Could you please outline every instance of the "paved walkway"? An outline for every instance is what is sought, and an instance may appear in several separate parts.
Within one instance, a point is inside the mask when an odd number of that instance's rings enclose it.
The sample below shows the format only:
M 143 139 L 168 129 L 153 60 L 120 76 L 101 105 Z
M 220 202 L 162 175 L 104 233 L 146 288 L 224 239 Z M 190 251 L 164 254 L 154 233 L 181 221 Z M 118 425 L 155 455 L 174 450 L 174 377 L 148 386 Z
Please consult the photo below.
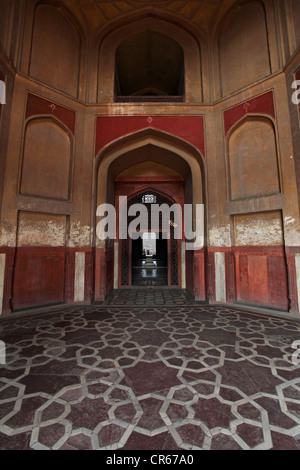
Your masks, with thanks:
M 110 299 L 106 305 L 58 308 L 52 312 L 23 315 L 0 320 L 0 339 L 6 343 L 6 365 L 0 366 L 0 449 L 120 449 L 124 450 L 257 449 L 286 449 L 300 450 L 300 366 L 294 365 L 292 359 L 294 341 L 300 339 L 300 323 L 278 318 L 248 313 L 231 308 L 195 305 L 183 294 L 184 304 L 175 304 L 176 293 L 170 296 L 170 305 L 157 305 L 152 297 L 152 305 L 147 303 L 130 306 L 133 297 L 122 305 L 116 305 L 117 297 Z
M 112 291 L 105 301 L 105 305 L 126 306 L 179 306 L 195 304 L 192 296 L 188 292 L 188 291 L 175 288 L 153 288 L 137 288 L 121 289 Z

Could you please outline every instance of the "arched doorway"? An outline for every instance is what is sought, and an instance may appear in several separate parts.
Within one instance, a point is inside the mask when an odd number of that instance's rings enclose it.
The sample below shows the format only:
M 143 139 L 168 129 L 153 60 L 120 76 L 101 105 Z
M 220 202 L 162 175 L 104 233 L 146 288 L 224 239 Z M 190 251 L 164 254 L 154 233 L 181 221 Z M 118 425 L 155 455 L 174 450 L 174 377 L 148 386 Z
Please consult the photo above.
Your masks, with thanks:
M 176 215 L 171 209 L 180 205 L 175 206 L 176 202 L 166 195 L 161 194 L 149 188 L 130 198 L 127 207 L 128 212 L 130 215 L 130 209 L 134 207 L 142 206 L 144 210 L 144 221 L 140 216 L 135 224 L 135 215 L 129 216 L 127 220 L 128 232 L 129 236 L 119 241 L 119 287 L 159 287 L 163 286 L 174 287 L 181 287 L 181 280 L 184 274 L 181 271 L 181 262 L 180 262 L 182 238 L 178 239 L 175 228 L 175 220 Z M 161 208 L 156 222 L 152 216 L 154 207 L 156 209 Z M 167 219 L 163 220 L 165 216 Z
M 146 129 L 131 135 L 123 137 L 111 143 L 99 153 L 95 162 L 95 186 L 96 194 L 95 203 L 97 208 L 100 204 L 108 203 L 114 205 L 116 212 L 116 225 L 118 231 L 119 224 L 119 197 L 126 197 L 131 203 L 135 197 L 140 198 L 144 195 L 149 194 L 158 196 L 160 202 L 169 205 L 176 202 L 180 207 L 201 205 L 204 201 L 204 169 L 203 162 L 200 152 L 194 147 L 178 138 L 153 129 Z M 122 287 L 132 287 L 132 249 L 137 249 L 131 243 L 120 238 L 117 230 L 117 239 L 102 241 L 95 238 L 95 300 L 104 300 L 109 291 Z M 205 300 L 206 296 L 205 287 L 205 254 L 203 246 L 195 251 L 186 251 L 186 241 L 183 234 L 172 255 L 171 243 L 170 239 L 167 246 L 168 253 L 167 262 L 167 286 L 172 287 L 186 288 L 200 300 Z

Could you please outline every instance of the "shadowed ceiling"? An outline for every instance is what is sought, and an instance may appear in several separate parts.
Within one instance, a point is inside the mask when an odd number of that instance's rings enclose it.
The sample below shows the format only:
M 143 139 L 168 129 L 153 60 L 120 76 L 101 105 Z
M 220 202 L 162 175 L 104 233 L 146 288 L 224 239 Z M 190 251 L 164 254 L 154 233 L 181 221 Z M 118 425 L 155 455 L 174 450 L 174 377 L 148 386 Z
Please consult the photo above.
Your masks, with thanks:
M 120 19 L 123 15 L 139 13 L 145 8 L 150 13 L 160 14 L 159 12 L 171 14 L 191 23 L 196 27 L 200 27 L 203 31 L 210 32 L 223 16 L 226 11 L 237 1 L 235 0 L 64 0 L 65 5 L 80 19 L 84 18 L 87 28 L 91 31 L 95 31 L 110 22 Z

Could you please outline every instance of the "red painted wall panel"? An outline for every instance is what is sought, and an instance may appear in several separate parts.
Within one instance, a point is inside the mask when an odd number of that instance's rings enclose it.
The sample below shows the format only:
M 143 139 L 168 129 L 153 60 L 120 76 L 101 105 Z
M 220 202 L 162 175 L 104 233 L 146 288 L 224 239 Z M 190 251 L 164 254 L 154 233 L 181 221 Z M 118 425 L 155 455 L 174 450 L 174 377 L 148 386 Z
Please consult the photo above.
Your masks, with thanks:
M 96 139 L 95 154 L 97 155 L 101 149 L 118 138 L 149 128 L 159 130 L 178 137 L 190 143 L 194 146 L 199 149 L 203 157 L 205 156 L 204 116 L 102 116 L 97 118 L 96 123 Z
M 284 255 L 282 247 L 275 247 L 271 248 L 261 247 L 243 247 L 243 249 L 236 250 L 236 277 L 237 301 L 245 302 L 262 306 L 267 306 L 288 311 L 289 300 L 288 302 L 288 286 L 287 269 Z
M 114 283 L 114 246 L 111 246 L 106 249 L 106 296 L 113 289 Z
M 248 259 L 247 255 L 241 255 L 237 257 L 237 267 L 236 271 L 237 277 L 237 300 L 246 300 L 248 296 L 249 289 L 248 274 Z
M 19 308 L 63 302 L 64 298 L 65 256 L 65 250 L 60 248 L 56 249 L 52 248 L 18 248 L 16 254 L 12 295 L 12 305 L 14 310 Z
M 269 303 L 268 287 L 267 256 L 248 255 L 248 280 L 249 284 L 248 301 L 265 305 Z
M 67 108 L 61 106 L 52 102 L 39 97 L 30 93 L 29 93 L 27 98 L 26 119 L 30 117 L 41 115 L 52 115 L 59 119 L 63 123 L 64 123 L 69 130 L 74 134 L 75 132 L 76 115 L 75 112 Z
M 226 287 L 226 300 L 231 303 L 235 301 L 236 299 L 236 285 L 235 266 L 234 253 L 233 253 L 230 248 L 230 251 L 225 252 L 225 265 Z
M 229 131 L 240 119 L 249 114 L 260 114 L 267 115 L 273 118 L 275 118 L 274 102 L 273 97 L 273 92 L 271 91 L 266 93 L 239 104 L 225 111 L 224 112 L 224 126 L 226 136 Z
M 193 288 L 192 292 L 197 300 L 206 301 L 206 270 L 205 266 L 206 254 L 203 248 L 202 250 L 195 250 L 193 260 L 194 260 L 193 281 Z
M 106 257 L 105 248 L 97 248 L 95 251 L 95 278 L 94 295 L 95 301 L 101 301 L 105 300 L 107 283 L 106 278 L 106 269 L 107 271 L 106 262 Z
M 187 252 L 186 250 L 186 287 L 189 292 L 193 293 L 194 287 L 194 271 L 193 267 L 194 261 L 194 253 L 192 250 L 188 250 Z
M 268 257 L 268 279 L 269 301 L 270 305 L 279 308 L 286 310 L 288 309 L 288 291 L 287 274 L 287 270 L 285 261 L 284 257 L 274 257 Z

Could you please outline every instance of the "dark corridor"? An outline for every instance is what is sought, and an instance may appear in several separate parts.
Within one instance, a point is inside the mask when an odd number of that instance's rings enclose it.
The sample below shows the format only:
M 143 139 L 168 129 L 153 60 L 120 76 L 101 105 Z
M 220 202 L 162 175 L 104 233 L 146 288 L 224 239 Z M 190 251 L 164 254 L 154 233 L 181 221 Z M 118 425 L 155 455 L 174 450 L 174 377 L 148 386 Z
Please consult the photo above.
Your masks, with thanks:
M 145 233 L 146 237 L 140 238 L 136 240 L 132 240 L 132 285 L 144 287 L 147 286 L 168 286 L 168 246 L 167 239 L 163 239 L 161 233 L 156 236 L 158 237 L 148 239 Z

